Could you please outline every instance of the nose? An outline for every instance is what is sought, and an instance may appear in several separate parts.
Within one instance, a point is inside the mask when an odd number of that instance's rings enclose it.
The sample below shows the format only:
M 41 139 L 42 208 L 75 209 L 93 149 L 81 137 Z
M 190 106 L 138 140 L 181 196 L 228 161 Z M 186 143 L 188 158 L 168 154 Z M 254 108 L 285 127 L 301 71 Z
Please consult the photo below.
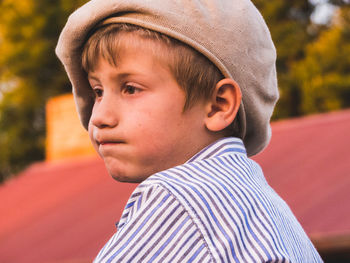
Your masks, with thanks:
M 119 121 L 118 114 L 116 107 L 117 103 L 110 98 L 106 97 L 103 97 L 100 101 L 96 102 L 95 103 L 93 107 L 90 121 L 92 125 L 93 125 L 99 128 L 105 128 L 109 127 L 111 128 L 117 126 Z

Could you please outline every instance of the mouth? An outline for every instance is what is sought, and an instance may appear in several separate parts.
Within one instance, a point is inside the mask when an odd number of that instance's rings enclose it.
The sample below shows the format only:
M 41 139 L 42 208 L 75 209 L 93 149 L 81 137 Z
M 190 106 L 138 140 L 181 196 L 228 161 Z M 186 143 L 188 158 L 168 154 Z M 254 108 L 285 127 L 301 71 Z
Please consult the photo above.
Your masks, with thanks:
M 118 140 L 109 140 L 107 141 L 97 141 L 97 144 L 100 145 L 104 146 L 105 145 L 112 145 L 121 144 L 125 143 L 125 142 Z

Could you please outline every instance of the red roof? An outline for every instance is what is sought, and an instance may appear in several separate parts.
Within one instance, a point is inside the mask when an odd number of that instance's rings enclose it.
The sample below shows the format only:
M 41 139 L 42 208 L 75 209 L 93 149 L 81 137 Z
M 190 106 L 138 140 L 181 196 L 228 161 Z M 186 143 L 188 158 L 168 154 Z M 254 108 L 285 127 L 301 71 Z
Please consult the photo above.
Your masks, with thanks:
M 1 213 L 0 222 L 0 262 L 28 263 L 33 262 L 67 262 L 71 263 L 90 262 L 108 239 L 116 231 L 115 224 L 119 218 L 130 193 L 136 185 L 119 183 L 110 178 L 105 169 L 103 162 L 94 157 L 85 159 L 54 163 L 39 163 L 32 166 L 18 177 L 11 180 L 0 188 L 0 209 Z
M 82 262 L 91 262 L 101 247 L 116 230 L 114 225 L 120 216 L 129 195 L 136 185 L 119 183 L 110 178 L 105 169 L 103 162 L 94 157 L 51 163 L 41 163 L 35 164 L 18 176 L 0 186 L 0 262 L 50 262 L 54 263 L 63 262 L 77 263 Z M 340 112 L 318 115 L 273 123 L 273 135 L 270 146 L 261 154 L 254 158 L 261 164 L 268 180 L 275 190 L 286 200 L 309 235 L 318 237 L 350 233 L 350 158 L 348 152 L 350 145 L 348 133 L 350 129 L 350 110 Z
M 263 168 L 266 178 L 272 186 L 288 203 L 307 232 L 314 237 L 328 235 L 341 235 L 345 232 L 350 234 L 350 145 L 350 110 L 336 112 L 277 122 L 272 124 L 273 134 L 271 142 L 264 152 L 254 158 Z

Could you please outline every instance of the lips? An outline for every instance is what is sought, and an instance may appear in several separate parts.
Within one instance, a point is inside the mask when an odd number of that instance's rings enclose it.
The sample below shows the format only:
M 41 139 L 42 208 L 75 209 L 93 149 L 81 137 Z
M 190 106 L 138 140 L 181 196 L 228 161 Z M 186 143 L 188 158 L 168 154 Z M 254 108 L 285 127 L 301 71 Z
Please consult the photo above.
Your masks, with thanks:
M 99 132 L 96 130 L 94 130 L 92 136 L 95 146 L 104 148 L 108 146 L 114 146 L 124 144 L 127 142 L 122 138 L 113 133 Z
M 97 140 L 97 144 L 100 145 L 107 145 L 120 144 L 125 143 L 125 142 L 118 140 L 103 140 L 101 141 Z

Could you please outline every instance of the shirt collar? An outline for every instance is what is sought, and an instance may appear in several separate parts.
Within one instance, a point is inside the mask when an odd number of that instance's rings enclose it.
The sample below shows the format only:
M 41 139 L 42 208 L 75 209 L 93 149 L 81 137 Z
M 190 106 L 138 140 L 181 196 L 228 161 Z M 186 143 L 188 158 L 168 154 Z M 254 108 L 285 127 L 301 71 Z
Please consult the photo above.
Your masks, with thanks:
M 218 156 L 220 156 L 224 154 L 230 154 L 237 153 L 246 155 L 246 150 L 242 140 L 238 138 L 234 137 L 226 137 L 216 141 L 203 149 L 187 161 L 187 163 L 201 160 Z

